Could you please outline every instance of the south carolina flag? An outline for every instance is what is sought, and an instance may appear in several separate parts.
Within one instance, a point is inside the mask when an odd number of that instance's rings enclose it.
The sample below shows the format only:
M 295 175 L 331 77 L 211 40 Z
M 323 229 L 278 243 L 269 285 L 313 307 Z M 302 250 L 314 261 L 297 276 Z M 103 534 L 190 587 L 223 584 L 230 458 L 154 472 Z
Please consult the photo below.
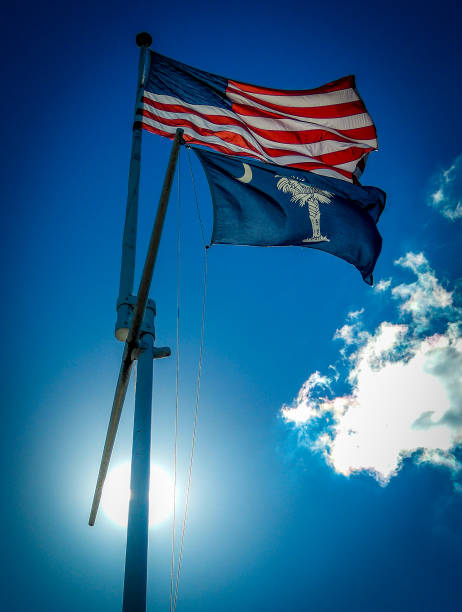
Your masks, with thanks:
M 360 271 L 365 282 L 372 285 L 372 272 L 381 250 L 382 240 L 376 226 L 385 204 L 385 193 L 378 188 L 355 185 L 343 180 L 328 178 L 313 173 L 251 160 L 245 160 L 193 147 L 205 171 L 211 191 L 214 210 L 214 223 L 211 243 L 260 246 L 299 246 L 317 249 L 333 254 L 352 264 Z

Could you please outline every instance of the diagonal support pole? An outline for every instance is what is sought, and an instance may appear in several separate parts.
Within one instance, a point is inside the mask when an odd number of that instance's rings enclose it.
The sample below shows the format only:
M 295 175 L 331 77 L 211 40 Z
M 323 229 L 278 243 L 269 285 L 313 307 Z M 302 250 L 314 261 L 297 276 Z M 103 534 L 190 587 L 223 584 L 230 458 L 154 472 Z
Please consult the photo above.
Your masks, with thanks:
M 133 360 L 131 352 L 126 342 L 123 354 L 116 387 L 115 393 L 103 451 L 89 519 L 89 525 L 94 526 L 101 498 L 104 483 L 107 473 L 120 418 L 123 405 L 130 378 Z
M 154 269 L 174 175 L 180 146 L 182 142 L 183 129 L 178 128 L 174 140 L 164 181 L 148 250 L 139 287 L 136 305 L 125 345 L 108 428 L 90 514 L 89 525 L 94 525 L 111 456 L 130 375 L 133 360 L 137 357 L 136 353 L 145 312 Z M 169 349 L 154 349 L 154 357 L 164 357 L 170 354 Z

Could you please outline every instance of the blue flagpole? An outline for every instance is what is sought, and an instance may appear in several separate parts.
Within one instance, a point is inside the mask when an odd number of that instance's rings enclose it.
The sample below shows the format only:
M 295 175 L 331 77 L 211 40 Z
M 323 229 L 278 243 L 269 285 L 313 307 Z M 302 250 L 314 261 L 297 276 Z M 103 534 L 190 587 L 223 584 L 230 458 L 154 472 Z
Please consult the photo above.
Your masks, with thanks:
M 146 612 L 150 461 L 153 370 L 153 360 L 171 355 L 169 347 L 154 347 L 155 333 L 154 329 L 155 303 L 148 298 L 180 146 L 182 142 L 183 129 L 177 128 L 166 173 L 137 296 L 133 295 L 136 247 L 141 146 L 141 129 L 134 129 L 129 174 L 127 204 L 123 240 L 119 295 L 117 306 L 116 339 L 126 342 L 116 388 L 88 525 L 94 525 L 116 435 L 133 361 L 138 359 L 138 369 L 136 385 L 129 510 L 125 567 L 123 602 L 123 612 Z M 148 64 L 148 49 L 152 41 L 151 35 L 141 32 L 135 39 L 140 50 L 136 104 L 143 92 Z
M 117 320 L 115 330 L 116 338 L 121 341 L 125 341 L 128 334 L 129 324 L 135 301 L 133 295 L 136 249 L 138 210 L 139 186 L 141 164 L 142 128 L 134 128 L 132 134 L 132 144 L 129 171 L 125 222 L 123 235 L 119 293 L 117 304 Z M 143 93 L 147 74 L 149 70 L 149 54 L 148 50 L 152 42 L 152 38 L 150 34 L 143 32 L 136 35 L 136 43 L 140 49 L 138 68 L 138 76 L 134 116 L 134 123 L 136 119 L 136 113 L 137 105 Z
M 132 453 L 129 514 L 128 521 L 123 600 L 123 612 L 146 612 L 149 506 L 151 427 L 153 375 L 153 359 L 165 357 L 170 354 L 170 348 L 154 347 L 155 332 L 154 319 L 156 312 L 155 303 L 148 299 L 148 295 L 158 250 L 183 133 L 183 129 L 177 129 L 166 173 L 141 279 L 136 302 L 126 342 L 128 346 L 133 346 L 134 358 L 138 359 Z
M 131 471 L 131 492 L 127 533 L 123 602 L 123 612 L 146 612 L 149 510 L 150 453 L 151 443 L 151 413 L 153 374 L 153 336 L 150 332 L 142 336 L 139 347 L 141 351 L 138 358 L 132 454 Z M 152 306 L 148 305 L 145 317 L 154 320 L 154 313 Z
M 137 301 L 133 293 L 136 250 L 139 184 L 141 164 L 141 153 L 142 133 L 140 128 L 135 128 L 132 133 L 132 144 L 129 171 L 125 221 L 123 235 L 119 295 L 117 302 L 117 318 L 115 328 L 115 335 L 118 340 L 126 343 L 121 365 L 109 424 L 90 514 L 89 525 L 94 526 L 115 438 L 130 376 L 132 364 L 133 338 L 131 343 L 127 342 L 131 326 L 134 309 Z M 140 49 L 138 68 L 138 74 L 134 116 L 136 121 L 136 111 L 138 102 L 144 90 L 146 75 L 149 68 L 149 56 L 148 49 L 153 41 L 150 33 L 142 32 L 136 35 L 136 43 Z M 147 296 L 138 320 L 138 325 L 135 336 L 135 343 L 141 327 L 141 322 L 146 304 Z

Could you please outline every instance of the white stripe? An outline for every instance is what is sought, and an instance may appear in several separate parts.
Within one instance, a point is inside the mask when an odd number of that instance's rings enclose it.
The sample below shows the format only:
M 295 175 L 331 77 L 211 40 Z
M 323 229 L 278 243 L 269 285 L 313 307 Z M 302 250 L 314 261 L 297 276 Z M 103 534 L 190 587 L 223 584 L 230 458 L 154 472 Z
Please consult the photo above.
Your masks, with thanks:
M 176 97 L 158 94 L 154 94 L 145 90 L 144 97 L 159 103 L 169 105 L 178 105 L 204 115 L 217 115 L 236 118 L 236 113 L 230 109 L 226 109 L 207 105 L 200 105 L 187 103 Z
M 323 119 L 314 119 L 310 122 L 309 118 L 297 117 L 289 115 L 281 115 L 281 118 L 265 118 L 242 115 L 234 111 L 207 105 L 201 105 L 189 104 L 178 98 L 170 96 L 145 92 L 144 96 L 148 99 L 152 100 L 161 104 L 176 105 L 196 112 L 202 115 L 216 115 L 238 119 L 250 127 L 254 126 L 261 129 L 274 130 L 300 131 L 320 129 L 320 128 L 329 129 L 341 134 L 341 130 L 372 126 L 373 122 L 369 114 L 365 113 L 356 115 L 350 117 Z M 359 142 L 376 147 L 377 144 L 376 140 L 372 141 L 364 140 Z M 350 141 L 356 142 L 355 138 Z M 350 125 L 347 124 L 352 120 Z
M 340 129 L 346 129 L 343 125 L 336 129 L 331 126 L 322 125 L 313 121 L 297 119 L 287 118 L 282 117 L 277 119 L 257 117 L 235 113 L 235 116 L 239 119 L 251 129 L 254 127 L 262 130 L 295 132 L 306 131 L 310 131 L 323 129 L 330 132 L 331 134 L 340 136 L 347 139 L 353 143 L 361 143 L 367 146 L 377 147 L 377 139 L 367 139 L 361 140 L 345 136 Z M 365 124 L 358 127 L 368 127 L 374 124 L 368 114 L 363 115 L 357 115 L 354 117 L 362 117 L 361 121 Z M 319 122 L 324 120 L 315 120 Z
M 247 128 L 242 120 L 233 113 L 232 113 L 234 121 L 240 121 L 242 125 L 236 125 L 236 123 L 222 124 L 218 124 L 208 120 L 206 115 L 200 116 L 190 113 L 186 110 L 183 112 L 174 112 L 161 110 L 153 107 L 148 104 L 142 104 L 137 108 L 143 108 L 158 118 L 186 120 L 201 128 L 208 129 L 217 132 L 222 130 L 225 131 L 231 131 L 234 133 L 241 135 L 249 140 L 252 140 L 254 132 L 249 128 Z
M 227 147 L 229 150 L 247 155 L 282 166 L 309 162 L 320 163 L 318 160 L 312 159 L 311 155 L 287 155 L 276 158 L 268 156 L 262 151 L 258 141 L 269 142 L 272 147 L 283 150 L 284 143 L 276 143 L 272 141 L 267 141 L 253 132 L 254 138 L 248 132 L 233 124 L 228 127 L 235 132 L 236 128 L 252 142 L 258 149 L 260 154 L 246 147 L 242 147 L 223 140 L 215 136 L 202 137 L 191 128 L 185 127 L 185 133 L 205 144 L 214 144 Z M 297 119 L 263 119 L 256 117 L 241 116 L 229 110 L 205 105 L 198 105 L 188 104 L 177 98 L 145 92 L 145 97 L 166 104 L 173 104 L 205 114 L 226 116 L 247 123 L 250 131 L 253 124 L 261 129 L 272 129 L 268 126 L 280 126 L 289 123 L 298 125 L 298 129 L 319 129 L 319 125 Z M 348 163 L 310 171 L 327 176 L 334 176 L 343 180 L 350 181 L 347 177 L 335 172 L 335 166 L 351 173 L 357 166 L 357 160 Z M 142 123 L 172 134 L 176 132 L 176 126 L 170 126 L 143 116 Z M 207 126 L 216 131 L 220 129 L 226 130 L 227 125 L 220 126 L 200 117 L 188 115 L 185 111 L 186 116 L 192 123 Z M 166 117 L 181 118 L 184 113 L 170 113 L 141 104 L 141 108 L 146 106 L 151 112 L 158 112 Z M 365 118 L 370 121 L 364 125 L 371 125 L 369 116 L 365 113 Z M 290 151 L 295 147 L 303 147 L 308 145 L 292 145 Z M 327 141 L 332 143 L 339 144 L 334 141 Z M 352 142 L 359 142 L 352 139 Z M 366 140 L 364 144 L 369 144 Z M 375 145 L 375 141 L 370 143 Z
M 323 118 L 318 118 L 302 117 L 284 112 L 266 108 L 265 106 L 248 100 L 242 96 L 236 95 L 232 95 L 233 102 L 268 112 L 269 111 L 279 115 L 283 118 L 296 118 L 302 125 L 308 124 L 329 127 L 340 130 L 352 129 L 356 128 L 369 126 L 373 124 L 371 117 L 366 113 L 362 113 L 354 115 L 350 115 L 345 117 Z M 256 118 L 251 117 L 245 116 L 248 121 Z M 241 118 L 244 116 L 235 111 Z M 304 129 L 302 126 L 300 129 Z
M 328 106 L 361 100 L 356 92 L 351 88 L 320 94 L 290 94 L 272 95 L 247 92 L 239 88 L 241 95 L 247 98 L 247 96 L 258 99 L 263 103 L 267 102 L 279 106 L 304 107 L 317 107 Z M 226 94 L 231 100 L 233 95 L 238 95 L 227 89 Z M 229 86 L 234 88 L 234 84 Z
M 313 143 L 305 143 L 298 144 L 286 143 L 282 143 L 264 138 L 257 133 L 253 133 L 255 141 L 264 147 L 287 151 L 292 151 L 301 154 L 305 154 L 311 157 L 344 151 L 352 148 L 352 142 L 341 142 L 333 140 L 325 140 Z M 365 146 L 358 142 L 358 148 L 366 148 Z
M 294 164 L 308 163 L 312 162 L 313 163 L 320 164 L 324 163 L 318 160 L 307 157 L 307 156 L 288 155 L 286 156 L 271 158 L 266 156 L 268 160 L 270 159 L 272 163 L 283 166 L 286 166 Z M 353 172 L 357 165 L 357 161 L 341 164 L 325 166 L 333 169 L 337 168 L 349 172 Z
M 190 136 L 196 140 L 206 144 L 215 144 L 224 146 L 236 152 L 240 152 L 259 159 L 265 160 L 277 165 L 284 166 L 295 164 L 311 162 L 318 164 L 323 162 L 304 155 L 287 155 L 279 157 L 271 157 L 263 152 L 259 154 L 249 149 L 230 143 L 215 136 L 210 136 L 204 137 L 196 133 L 191 127 L 184 127 L 185 134 Z M 177 127 L 164 124 L 149 118 L 143 117 L 142 123 L 172 134 L 176 132 Z M 333 171 L 336 167 L 351 172 L 356 168 L 357 161 L 332 166 Z
M 333 153 L 351 148 L 353 142 L 344 142 L 333 140 L 325 140 L 313 143 L 300 144 L 287 143 L 283 143 L 263 137 L 245 126 L 227 125 L 218 125 L 206 119 L 193 114 L 164 111 L 145 104 L 140 107 L 143 107 L 158 118 L 187 120 L 200 128 L 210 130 L 215 132 L 224 131 L 231 131 L 244 137 L 254 146 L 261 150 L 259 145 L 275 149 L 292 151 L 302 155 L 304 154 L 313 157 L 329 153 Z M 357 146 L 365 148 L 372 145 L 357 142 Z
M 354 182 L 353 181 L 345 176 L 336 172 L 334 168 L 330 169 L 331 168 L 318 168 L 320 169 L 316 169 L 309 171 L 319 175 L 340 179 L 350 183 Z M 295 167 L 294 170 L 296 170 Z
M 183 127 L 185 134 L 190 136 L 205 143 L 215 144 L 225 146 L 231 150 L 238 152 L 246 152 L 254 156 L 258 156 L 258 154 L 249 148 L 240 146 L 226 141 L 217 136 L 203 136 L 197 133 L 193 128 L 186 126 Z M 159 129 L 172 134 L 176 132 L 177 126 L 168 125 L 150 118 L 144 117 L 142 119 L 142 123 Z M 267 156 L 262 152 L 260 153 L 261 158 L 267 158 Z
M 233 119 L 241 122 L 242 127 L 232 123 L 226 124 L 218 124 L 205 118 L 206 117 L 189 114 L 187 107 L 183 112 L 177 111 L 173 112 L 161 110 L 149 105 L 149 103 L 142 103 L 138 108 L 143 108 L 156 115 L 168 119 L 178 119 L 185 118 L 199 126 L 215 131 L 228 129 L 248 138 L 252 135 L 259 140 L 265 138 L 253 131 L 253 127 L 263 130 L 269 130 L 279 132 L 293 132 L 319 130 L 321 126 L 311 123 L 301 122 L 295 119 L 263 119 L 259 117 L 251 117 L 234 113 L 228 115 Z M 368 147 L 377 148 L 377 139 L 361 140 L 344 136 L 337 130 L 324 128 L 333 135 L 337 135 L 347 139 L 347 143 L 341 141 L 331 140 L 325 140 L 320 142 L 331 142 L 332 150 L 323 150 L 319 153 L 313 153 L 313 155 L 320 155 L 324 153 L 347 148 L 353 143 L 360 147 Z M 288 148 L 306 145 L 287 145 L 268 139 L 268 141 L 281 148 Z M 312 146 L 318 143 L 312 143 L 305 146 Z
M 266 130 L 280 130 L 283 126 L 288 131 L 307 131 L 325 129 L 334 134 L 337 134 L 343 137 L 342 130 L 355 129 L 355 128 L 368 127 L 373 125 L 371 118 L 367 113 L 360 114 L 349 117 L 340 118 L 316 119 L 311 121 L 307 118 L 289 118 L 289 116 L 278 118 L 266 118 L 244 115 L 236 112 L 236 116 L 250 127 L 254 127 Z M 376 139 L 361 141 L 348 137 L 353 142 L 374 143 L 376 146 Z

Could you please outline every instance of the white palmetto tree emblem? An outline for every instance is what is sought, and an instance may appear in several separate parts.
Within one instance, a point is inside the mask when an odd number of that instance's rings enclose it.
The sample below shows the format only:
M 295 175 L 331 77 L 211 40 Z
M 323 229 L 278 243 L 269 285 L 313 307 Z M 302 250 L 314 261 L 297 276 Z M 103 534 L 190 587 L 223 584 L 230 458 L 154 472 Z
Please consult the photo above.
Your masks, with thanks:
M 333 194 L 312 185 L 307 184 L 302 180 L 297 180 L 298 177 L 283 177 L 276 175 L 279 180 L 276 187 L 283 192 L 292 194 L 291 202 L 297 203 L 302 207 L 307 205 L 310 219 L 312 226 L 313 235 L 309 238 L 305 238 L 302 242 L 312 242 L 331 241 L 325 236 L 321 235 L 320 228 L 320 209 L 319 204 L 330 204 Z

